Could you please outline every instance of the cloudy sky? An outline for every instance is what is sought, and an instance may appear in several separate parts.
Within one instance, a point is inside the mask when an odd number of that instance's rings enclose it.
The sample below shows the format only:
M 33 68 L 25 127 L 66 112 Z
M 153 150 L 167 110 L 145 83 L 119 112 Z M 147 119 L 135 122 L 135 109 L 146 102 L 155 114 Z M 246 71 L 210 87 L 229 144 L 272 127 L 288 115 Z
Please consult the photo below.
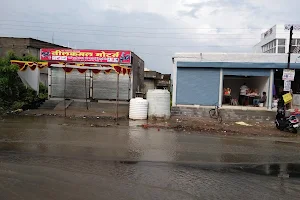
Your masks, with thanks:
M 31 0 L 1 0 L 0 23 L 0 36 L 25 37 L 30 37 L 80 49 L 117 49 L 132 50 L 144 60 L 147 68 L 166 73 L 171 73 L 172 61 L 172 55 L 177 52 L 251 52 L 253 45 L 259 42 L 261 33 L 276 24 L 299 23 L 299 16 L 300 0 L 150 0 L 53 0 L 49 1 Z

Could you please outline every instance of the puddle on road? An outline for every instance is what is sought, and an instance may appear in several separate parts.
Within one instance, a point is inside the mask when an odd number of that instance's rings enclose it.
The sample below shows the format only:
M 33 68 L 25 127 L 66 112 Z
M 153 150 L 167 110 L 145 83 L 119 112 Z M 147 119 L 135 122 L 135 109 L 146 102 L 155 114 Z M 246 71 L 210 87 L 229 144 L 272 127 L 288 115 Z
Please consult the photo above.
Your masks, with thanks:
M 269 164 L 253 166 L 245 166 L 239 169 L 244 172 L 262 175 L 276 176 L 284 178 L 292 177 L 295 178 L 300 178 L 300 164 L 290 163 L 283 163 L 279 164 Z
M 126 187 L 130 182 L 135 184 L 126 189 L 122 194 L 132 190 L 138 186 L 142 186 L 147 189 L 145 193 L 148 197 L 150 189 L 152 195 L 154 189 L 165 190 L 168 197 L 176 191 L 183 191 L 187 194 L 194 194 L 201 199 L 252 199 L 254 195 L 258 199 L 277 199 L 291 199 L 299 194 L 300 172 L 299 148 L 271 141 L 239 139 L 201 136 L 196 134 L 186 134 L 170 130 L 144 129 L 137 126 L 142 123 L 133 121 L 128 126 L 102 127 L 90 127 L 88 120 L 76 120 L 72 121 L 62 118 L 42 118 L 19 118 L 6 120 L 0 123 L 0 153 L 1 167 L 7 164 L 7 169 L 14 168 L 18 172 L 35 175 L 31 177 L 38 177 L 48 174 L 51 178 L 56 175 L 58 180 L 70 174 L 70 180 L 74 180 L 74 185 L 82 185 L 82 179 L 86 177 L 87 182 L 96 187 L 95 191 L 103 191 L 96 180 L 103 180 L 105 188 L 110 184 L 115 190 L 121 179 L 121 187 Z M 159 194 L 151 199 L 164 198 Z M 133 194 L 137 194 L 139 190 L 134 190 Z M 178 198 L 185 200 L 187 196 Z M 74 176 L 75 172 L 81 176 Z M 69 124 L 67 126 L 58 124 Z M 62 169 L 52 173 L 57 169 Z
M 210 137 L 193 134 L 186 134 L 171 130 L 144 129 L 137 126 L 146 122 L 144 121 L 129 121 L 129 126 L 99 127 L 90 127 L 88 120 L 79 119 L 73 120 L 62 118 L 48 117 L 14 117 L 6 119 L 0 123 L 1 130 L 0 135 L 0 152 L 28 153 L 33 154 L 67 157 L 90 158 L 104 160 L 128 160 L 158 162 L 179 163 L 278 163 L 283 162 L 287 163 L 296 162 L 300 162 L 299 154 L 300 148 L 290 146 L 271 141 L 237 139 L 231 138 Z M 67 127 L 59 124 L 69 124 Z
M 220 164 L 207 164 L 201 165 L 177 164 L 185 168 L 189 168 L 201 170 L 212 171 L 220 173 L 235 173 L 233 174 L 240 173 L 254 174 L 256 175 L 269 176 L 283 178 L 300 178 L 300 163 L 276 163 L 272 164 Z

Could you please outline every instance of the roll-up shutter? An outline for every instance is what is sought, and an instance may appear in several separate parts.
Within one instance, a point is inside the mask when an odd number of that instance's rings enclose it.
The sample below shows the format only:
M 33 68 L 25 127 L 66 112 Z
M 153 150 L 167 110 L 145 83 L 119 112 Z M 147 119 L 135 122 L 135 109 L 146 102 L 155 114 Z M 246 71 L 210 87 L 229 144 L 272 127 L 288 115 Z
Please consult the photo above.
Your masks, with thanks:
M 185 104 L 189 105 L 193 104 L 198 105 L 215 105 L 218 101 L 220 81 L 220 69 L 195 68 L 177 68 L 177 99 L 176 104 Z
M 98 74 L 93 74 L 93 98 L 96 99 L 105 100 L 116 99 L 117 93 L 117 73 L 113 72 L 107 74 L 102 73 Z M 130 80 L 128 75 L 119 74 L 119 99 L 122 100 L 128 100 L 129 98 L 130 84 Z
M 87 98 L 89 98 L 90 74 L 90 70 L 86 71 L 86 91 L 85 90 L 85 74 L 83 73 L 84 74 L 79 73 L 76 69 L 73 69 L 72 72 L 66 74 L 66 92 L 65 96 L 66 98 L 79 99 L 85 99 L 87 91 Z M 53 68 L 55 67 L 51 68 L 52 72 L 52 76 L 51 77 L 52 81 L 51 90 L 52 97 L 59 98 L 63 98 L 64 96 L 65 73 L 62 68 Z

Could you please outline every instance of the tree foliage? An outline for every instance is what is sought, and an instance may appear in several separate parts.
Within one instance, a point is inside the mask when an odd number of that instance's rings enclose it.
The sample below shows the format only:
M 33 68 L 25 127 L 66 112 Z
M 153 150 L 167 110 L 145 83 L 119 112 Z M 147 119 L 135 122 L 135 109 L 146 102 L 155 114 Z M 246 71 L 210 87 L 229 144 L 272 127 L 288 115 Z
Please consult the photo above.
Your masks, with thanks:
M 18 65 L 13 65 L 9 62 L 12 60 L 34 61 L 38 61 L 38 59 L 30 55 L 28 56 L 20 57 L 16 56 L 13 52 L 8 52 L 6 57 L 0 59 L 0 112 L 6 110 L 12 110 L 17 109 L 36 101 L 40 99 L 39 96 L 45 98 L 44 93 L 47 93 L 46 89 L 41 84 L 42 91 L 43 93 L 38 96 L 35 91 L 31 89 L 26 87 L 22 82 L 20 78 L 17 73 L 19 69 Z

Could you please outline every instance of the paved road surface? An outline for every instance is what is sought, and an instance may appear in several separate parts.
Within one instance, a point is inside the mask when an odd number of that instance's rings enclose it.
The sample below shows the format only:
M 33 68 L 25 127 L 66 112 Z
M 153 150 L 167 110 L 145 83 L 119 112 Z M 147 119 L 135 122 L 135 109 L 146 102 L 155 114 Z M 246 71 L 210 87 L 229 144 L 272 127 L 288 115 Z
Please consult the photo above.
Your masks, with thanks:
M 255 140 L 251 139 L 201 136 L 193 133 L 181 133 L 170 130 L 144 129 L 138 127 L 134 124 L 130 126 L 108 127 L 91 127 L 88 120 L 74 120 L 59 118 L 29 117 L 6 118 L 0 122 L 0 199 L 22 199 L 26 200 L 55 199 L 186 199 L 299 199 L 300 187 L 300 167 L 299 146 L 270 140 Z

